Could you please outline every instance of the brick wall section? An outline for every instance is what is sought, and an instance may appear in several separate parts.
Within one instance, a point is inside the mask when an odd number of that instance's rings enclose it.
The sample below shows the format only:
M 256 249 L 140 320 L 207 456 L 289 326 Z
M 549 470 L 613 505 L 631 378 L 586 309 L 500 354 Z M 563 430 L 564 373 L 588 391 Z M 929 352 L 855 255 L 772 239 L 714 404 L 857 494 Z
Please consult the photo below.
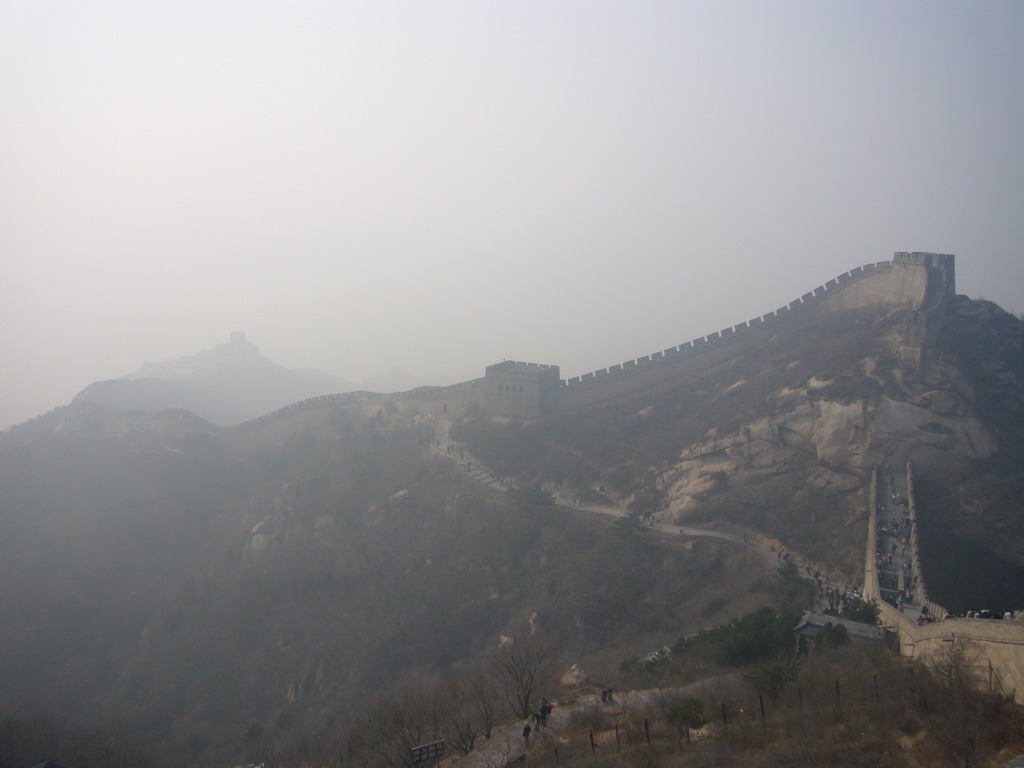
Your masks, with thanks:
M 921 351 L 938 329 L 946 302 L 955 287 L 953 255 L 898 251 L 892 260 L 870 263 L 841 274 L 775 311 L 674 346 L 563 381 L 559 380 L 559 366 L 507 361 L 487 367 L 485 377 L 442 387 L 423 387 L 400 393 L 353 392 L 322 396 L 288 406 L 232 429 L 256 427 L 303 410 L 354 405 L 357 400 L 363 407 L 389 402 L 427 414 L 457 416 L 478 409 L 489 415 L 526 418 L 562 413 L 673 385 L 683 376 L 715 367 L 809 317 L 809 313 L 872 306 L 902 306 L 920 311 L 920 315 L 909 324 L 905 337 L 905 359 L 912 365 L 920 361 Z
M 992 667 L 993 692 L 1012 695 L 1017 704 L 1024 704 L 1024 621 L 1018 619 L 1010 621 L 983 619 L 952 618 L 919 626 L 901 617 L 896 626 L 902 654 L 921 659 L 927 663 L 951 643 L 968 642 L 978 651 L 978 659 L 972 664 Z M 981 679 L 982 686 L 988 683 L 986 679 Z
M 830 312 L 872 306 L 921 308 L 929 295 L 929 288 L 939 275 L 937 264 L 942 264 L 942 289 L 934 295 L 944 296 L 953 278 L 953 257 L 948 255 L 897 252 L 892 261 L 875 262 L 853 269 L 825 283 L 778 310 L 667 349 L 567 380 L 560 389 L 544 399 L 544 412 L 550 414 L 562 413 L 669 386 L 685 375 L 710 369 L 766 342 L 774 335 L 804 320 L 816 312 Z M 920 341 L 910 358 L 918 361 L 925 336 L 922 330 Z
M 990 667 L 993 691 L 1012 696 L 1018 704 L 1024 704 L 1024 616 L 1011 621 L 952 617 L 919 625 L 881 599 L 874 561 L 875 547 L 877 488 L 877 469 L 872 474 L 869 499 L 869 519 L 866 552 L 864 598 L 877 600 L 880 607 L 880 622 L 897 634 L 901 654 L 931 662 L 954 642 L 969 642 L 977 649 L 978 658 L 973 664 Z M 908 492 L 913 518 L 918 516 L 913 494 L 913 467 L 907 463 Z M 925 598 L 931 616 L 940 617 L 948 613 L 945 608 Z M 917 573 L 921 575 L 919 553 L 915 545 L 914 551 Z M 989 684 L 989 674 L 983 672 L 979 681 L 984 687 Z M 927 595 L 923 577 L 918 585 L 922 595 Z

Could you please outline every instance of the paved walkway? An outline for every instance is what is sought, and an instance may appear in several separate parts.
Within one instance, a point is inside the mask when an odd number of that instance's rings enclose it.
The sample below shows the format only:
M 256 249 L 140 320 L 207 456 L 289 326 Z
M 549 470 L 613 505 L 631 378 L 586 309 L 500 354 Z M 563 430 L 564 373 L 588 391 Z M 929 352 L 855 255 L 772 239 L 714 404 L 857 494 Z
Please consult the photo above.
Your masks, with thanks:
M 525 721 L 515 721 L 499 727 L 493 731 L 491 739 L 479 742 L 473 751 L 451 763 L 461 768 L 501 768 L 526 752 L 527 746 L 522 734 Z M 546 726 L 538 731 L 532 731 L 529 742 L 530 750 L 543 752 L 556 747 L 555 734 L 567 726 L 573 706 L 564 706 L 556 701 Z M 583 697 L 575 703 L 576 707 L 582 702 L 591 703 L 596 702 L 598 697 L 594 694 Z M 531 721 L 531 729 L 535 725 Z
M 642 690 L 633 692 L 615 692 L 612 700 L 602 704 L 599 693 L 587 693 L 566 701 L 553 701 L 554 708 L 545 727 L 531 732 L 529 743 L 530 754 L 536 758 L 554 749 L 558 744 L 558 733 L 567 726 L 574 710 L 600 707 L 610 714 L 620 713 L 624 708 L 639 708 L 657 697 L 668 695 L 693 695 L 692 691 L 701 687 L 701 682 L 679 688 Z M 472 752 L 449 763 L 460 768 L 502 768 L 513 760 L 525 754 L 527 746 L 522 735 L 524 721 L 515 721 L 494 730 L 490 740 L 480 741 Z
M 902 607 L 902 613 L 912 621 L 917 621 L 921 611 L 921 590 L 917 587 L 920 575 L 917 571 L 915 555 L 916 545 L 916 521 L 907 503 L 908 487 L 906 474 L 889 470 L 878 472 L 876 508 L 876 566 L 881 597 L 895 607 Z

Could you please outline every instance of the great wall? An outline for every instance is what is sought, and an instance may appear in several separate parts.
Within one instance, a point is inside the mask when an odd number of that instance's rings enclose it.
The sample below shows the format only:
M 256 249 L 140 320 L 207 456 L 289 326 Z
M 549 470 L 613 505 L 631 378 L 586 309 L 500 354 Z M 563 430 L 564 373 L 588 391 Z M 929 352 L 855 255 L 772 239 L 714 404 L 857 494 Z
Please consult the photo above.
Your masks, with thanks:
M 942 606 L 929 598 L 922 571 L 917 524 L 919 515 L 914 488 L 913 466 L 908 462 L 904 468 L 876 467 L 872 473 L 868 498 L 868 526 L 864 573 L 864 599 L 877 601 L 880 608 L 880 623 L 895 635 L 902 655 L 940 666 L 950 657 L 953 646 L 960 643 L 977 682 L 990 692 L 1013 698 L 1019 704 L 1024 704 L 1024 615 L 1014 615 L 1012 620 L 953 615 Z M 896 557 L 888 564 L 881 556 L 889 549 L 884 545 L 894 539 L 891 526 L 894 517 L 906 520 L 899 532 L 905 537 L 904 555 L 895 543 L 891 551 Z M 905 600 L 896 598 L 902 591 L 910 595 Z
M 447 386 L 418 388 L 400 393 L 349 392 L 310 398 L 222 431 L 185 410 L 171 412 L 183 425 L 238 435 L 256 430 L 265 438 L 279 429 L 282 440 L 299 429 L 324 427 L 324 409 L 353 408 L 369 415 L 380 409 L 405 411 L 429 418 L 455 417 L 477 412 L 493 416 L 529 419 L 564 414 L 672 386 L 690 374 L 703 372 L 768 342 L 774 336 L 820 314 L 856 309 L 907 310 L 899 355 L 906 372 L 918 371 L 938 333 L 949 301 L 955 294 L 954 255 L 898 251 L 890 261 L 875 262 L 847 271 L 775 311 L 679 345 L 565 380 L 560 379 L 559 366 L 507 361 L 488 366 L 483 377 Z M 912 468 L 909 463 L 889 481 L 906 493 L 911 524 L 907 574 L 896 573 L 896 583 L 904 587 L 907 577 L 917 575 L 912 598 L 901 610 L 894 602 L 893 576 L 875 564 L 880 531 L 879 506 L 885 507 L 877 466 L 872 472 L 867 512 L 869 520 L 864 575 L 864 596 L 879 601 L 881 623 L 896 634 L 901 654 L 940 664 L 944 649 L 955 643 L 967 643 L 986 673 L 982 675 L 990 689 L 1024 703 L 1024 615 L 1012 621 L 956 617 L 929 599 L 922 575 L 915 525 L 918 513 L 914 496 Z
M 916 252 L 896 252 L 891 260 L 875 262 L 847 271 L 775 311 L 675 346 L 562 381 L 557 365 L 507 361 L 488 366 L 483 377 L 448 386 L 419 388 L 400 393 L 353 392 L 317 397 L 287 407 L 231 429 L 243 431 L 271 427 L 285 416 L 294 428 L 293 418 L 311 415 L 310 424 L 316 423 L 320 409 L 341 404 L 373 410 L 385 407 L 418 412 L 431 417 L 458 416 L 475 411 L 498 417 L 534 418 L 563 414 L 671 386 L 688 375 L 708 370 L 769 341 L 771 337 L 819 314 L 866 308 L 908 310 L 899 352 L 902 364 L 910 371 L 919 370 L 929 347 L 936 339 L 949 301 L 955 294 L 954 255 Z M 880 603 L 881 622 L 897 636 L 901 654 L 939 663 L 948 644 L 968 642 L 979 663 L 987 667 L 987 686 L 1024 704 L 1024 617 L 1010 621 L 954 617 L 928 597 L 921 570 L 916 530 L 909 535 L 909 568 L 902 578 L 918 577 L 914 584 L 915 596 L 901 609 L 879 578 L 892 578 L 876 565 L 879 528 L 880 487 L 877 468 L 873 471 L 869 495 L 864 594 Z M 916 521 L 918 512 L 914 498 L 912 469 L 908 462 L 902 481 L 908 500 L 908 516 Z
M 948 300 L 955 295 L 954 255 L 916 252 L 896 252 L 892 260 L 870 263 L 845 272 L 775 311 L 675 346 L 565 380 L 560 379 L 560 366 L 506 360 L 486 367 L 485 376 L 447 386 L 421 387 L 404 392 L 384 394 L 362 391 L 325 395 L 298 402 L 230 429 L 243 430 L 265 427 L 283 417 L 292 417 L 301 412 L 341 405 L 377 408 L 389 403 L 401 409 L 418 411 L 428 415 L 462 415 L 476 411 L 499 417 L 533 418 L 566 413 L 673 385 L 682 376 L 706 370 L 768 341 L 773 336 L 816 314 L 871 307 L 910 309 L 900 353 L 906 366 L 919 368 L 924 351 L 937 335 Z

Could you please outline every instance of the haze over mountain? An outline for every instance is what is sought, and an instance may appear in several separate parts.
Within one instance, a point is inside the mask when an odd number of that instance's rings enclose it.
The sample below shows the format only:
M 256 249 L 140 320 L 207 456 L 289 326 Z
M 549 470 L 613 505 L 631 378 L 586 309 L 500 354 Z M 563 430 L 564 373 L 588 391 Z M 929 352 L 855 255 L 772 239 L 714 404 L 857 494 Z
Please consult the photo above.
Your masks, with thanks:
M 260 354 L 256 345 L 247 340 L 243 332 L 233 332 L 229 341 L 189 357 L 155 363 L 149 362 L 124 378 L 93 383 L 75 397 L 72 403 L 96 405 L 111 411 L 159 411 L 167 409 L 185 409 L 218 426 L 237 424 L 311 397 L 377 387 L 376 391 L 387 392 L 412 388 L 416 379 L 395 366 L 387 376 L 377 378 L 357 387 L 343 379 L 321 371 L 287 369 L 272 362 Z
M 906 248 L 948 251 L 973 264 L 960 279 L 963 293 L 1024 312 L 1020 202 L 1024 197 L 1024 6 L 1016 2 L 679 2 L 571 4 L 465 2 L 240 3 L 139 3 L 93 0 L 73 14 L 49 0 L 1 3 L 0 141 L 0 429 L 63 405 L 91 382 L 117 378 L 146 360 L 177 359 L 210 346 L 242 328 L 269 359 L 289 369 L 321 369 L 357 383 L 398 364 L 429 386 L 466 380 L 502 358 L 556 363 L 568 377 L 710 332 L 793 299 L 809 275 L 818 280 Z
M 864 566 L 868 482 L 876 463 L 913 461 L 922 505 L 924 575 L 934 599 L 957 611 L 978 601 L 1000 608 L 1018 598 L 1023 564 L 1024 322 L 991 303 L 953 294 L 952 257 L 914 253 L 852 272 L 772 316 L 572 384 L 540 390 L 549 410 L 526 419 L 497 412 L 531 408 L 525 386 L 551 378 L 555 370 L 513 363 L 495 366 L 476 384 L 385 397 L 357 396 L 318 400 L 233 429 L 220 429 L 181 413 L 101 407 L 83 398 L 0 434 L 0 614 L 15 617 L 0 635 L 0 711 L 52 712 L 75 723 L 114 722 L 149 739 L 180 765 L 224 766 L 279 748 L 297 766 L 305 753 L 327 754 L 350 735 L 373 697 L 480 668 L 511 638 L 550 643 L 559 675 L 575 663 L 595 680 L 617 680 L 627 660 L 710 626 L 727 624 L 759 608 L 790 607 L 794 588 L 773 570 L 783 547 L 837 583 L 856 583 Z M 732 538 L 666 536 L 563 504 L 573 497 L 592 505 L 732 534 Z M 247 341 L 171 366 L 180 385 L 202 380 L 223 354 L 265 367 Z M 560 493 L 563 506 L 553 507 L 544 493 Z M 709 671 L 686 667 L 680 679 Z M 489 484 L 492 471 L 511 485 Z
M 1024 582 L 1024 216 L 1024 3 L 777 0 L 563 3 L 460 0 L 247 3 L 8 0 L 0 4 L 0 690 L 0 767 L 55 762 L 83 768 L 216 768 L 262 762 L 274 768 L 376 768 L 409 762 L 408 744 L 372 742 L 376 701 L 470 702 L 523 718 L 491 685 L 500 650 L 539 644 L 550 652 L 549 695 L 571 664 L 597 684 L 636 685 L 637 658 L 762 610 L 776 619 L 806 605 L 806 582 L 779 568 L 783 551 L 845 586 L 864 576 L 871 474 L 879 464 L 913 462 L 924 543 L 921 570 L 932 596 L 951 610 L 1013 608 Z M 937 747 L 962 724 L 1022 725 L 943 709 L 921 689 L 887 713 L 888 731 L 794 718 L 801 743 L 757 761 L 800 768 L 938 765 Z M 742 689 L 746 672 L 711 655 L 670 660 L 666 686 L 712 677 Z M 402 736 L 448 737 L 461 719 L 439 706 Z M 366 389 L 394 396 L 305 397 Z M 918 280 L 923 264 L 948 281 Z

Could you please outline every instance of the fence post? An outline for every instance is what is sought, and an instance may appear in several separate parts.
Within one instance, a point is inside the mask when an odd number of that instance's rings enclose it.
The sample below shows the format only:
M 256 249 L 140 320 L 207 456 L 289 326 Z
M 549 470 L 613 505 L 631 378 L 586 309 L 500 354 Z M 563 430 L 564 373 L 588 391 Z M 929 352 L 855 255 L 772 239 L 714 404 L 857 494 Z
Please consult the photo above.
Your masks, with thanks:
M 594 739 L 594 734 L 593 729 L 590 729 L 589 735 L 590 739 L 591 749 L 592 747 L 592 753 L 596 753 L 596 747 Z
M 618 723 L 614 725 L 615 736 L 617 748 L 617 752 L 622 753 L 619 729 Z
M 650 745 L 651 741 L 649 726 L 649 721 L 646 717 L 643 721 L 646 743 L 648 745 Z

